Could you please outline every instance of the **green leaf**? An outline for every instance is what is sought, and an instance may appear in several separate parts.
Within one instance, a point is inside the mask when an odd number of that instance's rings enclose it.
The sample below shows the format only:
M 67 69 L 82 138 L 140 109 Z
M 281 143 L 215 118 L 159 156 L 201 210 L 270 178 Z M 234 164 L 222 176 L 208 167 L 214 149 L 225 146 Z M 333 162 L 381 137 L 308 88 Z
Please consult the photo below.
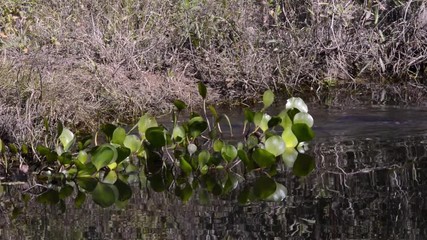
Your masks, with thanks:
M 229 144 L 222 146 L 221 153 L 222 157 L 228 162 L 230 162 L 234 160 L 237 156 L 237 149 L 232 145 L 227 145 Z
M 206 86 L 201 82 L 199 82 L 198 85 L 198 89 L 200 96 L 204 99 L 206 99 L 207 91 Z
M 232 172 L 231 171 L 228 175 L 226 182 L 225 182 L 222 194 L 227 194 L 236 189 L 239 183 L 239 176 L 236 174 Z
M 276 182 L 274 180 L 269 177 L 265 176 L 260 176 L 262 177 L 258 178 L 254 184 L 253 188 L 253 192 L 255 196 L 259 199 L 264 200 L 271 196 L 273 194 L 274 194 L 277 188 Z
M 141 141 L 137 136 L 132 134 L 133 135 L 127 135 L 125 138 L 124 143 L 123 141 L 124 146 L 128 148 L 133 153 L 137 153 L 140 149 L 142 145 Z
M 12 154 L 16 154 L 18 153 L 18 149 L 16 145 L 12 143 L 9 143 L 8 146 L 9 149 Z
M 247 169 L 250 170 L 254 169 L 255 168 L 255 164 L 254 163 L 248 156 L 246 152 L 247 151 L 242 150 L 238 150 L 238 156 L 241 161 L 242 159 L 242 161 Z
M 180 161 L 180 167 L 182 170 L 187 176 L 191 174 L 193 170 L 191 165 L 183 158 L 181 158 Z
M 286 104 L 286 108 L 287 110 L 292 109 L 297 109 L 301 112 L 307 113 L 308 112 L 308 108 L 304 101 L 301 98 L 297 97 L 293 97 L 289 99 L 288 99 Z
M 254 112 L 247 108 L 245 108 L 244 111 L 245 120 L 249 122 L 254 122 L 254 118 L 255 114 Z
M 166 145 L 165 132 L 164 128 L 162 127 L 151 127 L 146 130 L 146 137 L 148 141 L 149 143 L 150 141 L 151 146 L 155 148 L 159 148 L 164 146 Z
M 272 136 L 267 139 L 265 143 L 265 148 L 268 152 L 272 153 L 276 157 L 280 155 L 284 152 L 286 147 L 285 143 L 282 138 L 283 137 L 277 136 Z
M 314 133 L 310 127 L 306 124 L 302 123 L 297 123 L 292 125 L 292 131 L 295 135 L 299 142 L 308 141 L 312 140 L 314 137 Z
M 212 104 L 211 106 L 210 104 L 209 109 L 214 117 L 216 122 L 220 121 L 219 120 L 219 116 L 214 106 Z
M 60 198 L 59 197 L 59 193 L 56 191 L 52 189 L 50 189 L 40 195 L 36 198 L 36 201 L 40 203 L 49 204 L 53 205 L 59 202 Z
M 298 154 L 297 150 L 293 147 L 287 147 L 282 155 L 282 159 L 287 168 L 292 168 L 297 158 Z
M 59 138 L 60 141 L 63 146 L 64 151 L 68 151 L 71 146 L 72 146 L 75 141 L 75 137 L 73 133 L 67 128 L 63 128 L 63 130 Z
M 216 140 L 215 140 L 213 144 L 213 148 L 215 152 L 220 152 L 222 149 L 224 144 L 222 140 L 218 139 Z
M 172 177 L 170 172 L 166 171 L 164 171 L 153 175 L 148 178 L 151 188 L 156 192 L 160 192 L 164 191 L 169 188 L 173 180 L 173 177 Z
M 109 144 L 105 144 L 103 145 L 102 145 L 97 148 L 92 156 L 91 163 L 95 166 L 98 171 L 102 168 L 116 161 L 118 155 L 117 150 L 115 147 Z
M 125 201 L 130 199 L 132 195 L 132 190 L 129 184 L 128 184 L 119 178 L 114 184 L 117 188 L 119 192 L 119 195 L 118 200 L 121 201 Z
M 305 124 L 310 128 L 312 127 L 314 122 L 313 117 L 308 113 L 300 112 L 294 115 L 293 121 L 295 124 L 300 123 Z
M 65 152 L 61 154 L 58 158 L 59 161 L 62 165 L 69 164 L 72 162 L 72 156 L 70 152 Z
M 181 111 L 187 108 L 187 107 L 186 103 L 178 99 L 176 99 L 173 103 L 178 110 L 179 111 Z
M 114 184 L 117 180 L 118 177 L 116 172 L 112 170 L 110 171 L 109 171 L 107 175 L 106 174 L 102 180 L 103 183 L 112 184 Z
M 76 197 L 74 202 L 76 207 L 77 208 L 81 208 L 81 206 L 82 206 L 86 199 L 86 194 L 80 191 L 79 191 Z
M 95 178 L 89 177 L 77 177 L 77 185 L 81 188 L 89 192 L 92 192 L 95 188 L 97 186 L 98 182 Z
M 148 114 L 144 114 L 139 120 L 137 126 L 138 124 L 138 130 L 142 140 L 146 139 L 145 138 L 145 133 L 147 129 L 153 127 L 157 127 L 158 125 L 158 124 L 155 118 Z
M 120 127 L 117 127 L 114 131 L 112 135 L 112 139 L 111 142 L 119 145 L 123 145 L 123 141 L 124 141 L 126 136 L 126 132 L 124 128 Z
M 200 116 L 196 116 L 196 117 L 191 118 L 188 123 L 189 131 L 191 136 L 194 138 L 198 137 L 202 133 L 207 129 L 208 125 L 206 121 L 201 117 Z
M 186 133 L 184 127 L 178 125 L 176 126 L 175 126 L 172 133 L 172 137 L 175 141 L 180 142 L 181 142 L 185 139 L 186 135 Z
M 298 156 L 293 166 L 293 173 L 297 176 L 301 177 L 306 176 L 311 172 L 312 172 L 315 167 L 315 161 L 313 157 L 309 155 L 305 154 L 298 154 Z
M 271 105 L 274 101 L 275 96 L 273 92 L 270 90 L 268 90 L 264 92 L 263 97 L 263 102 L 264 106 L 263 108 L 264 110 L 270 106 L 271 106 Z
M 103 182 L 98 182 L 97 186 L 96 187 L 91 193 L 93 201 L 100 206 L 104 208 L 111 206 L 116 202 L 116 193 L 117 189 L 113 189 L 116 187 L 114 185 L 102 183 Z
M 74 190 L 74 188 L 68 184 L 61 188 L 61 189 L 59 193 L 59 198 L 61 199 L 65 199 L 70 196 L 71 196 Z
M 274 201 L 279 202 L 277 201 L 282 201 L 286 198 L 287 194 L 287 190 L 286 187 L 279 183 L 276 183 L 276 188 L 275 192 L 266 198 L 265 200 L 270 201 Z
M 252 157 L 254 160 L 260 167 L 265 168 L 271 167 L 275 162 L 275 156 L 271 153 L 264 149 L 258 148 L 256 148 L 252 154 Z
M 269 127 L 268 126 L 268 124 L 269 120 L 270 122 L 271 116 L 265 113 L 260 112 L 256 112 L 258 113 L 255 113 L 254 120 L 255 125 L 261 128 L 264 133 Z
M 193 190 L 190 184 L 186 183 L 184 188 L 176 187 L 175 192 L 176 196 L 178 196 L 184 203 L 188 201 L 191 197 L 193 193 Z
M 4 153 L 5 151 L 5 145 L 3 141 L 2 140 L 1 138 L 0 140 L 0 153 Z
M 210 157 L 210 153 L 206 150 L 203 150 L 199 153 L 198 158 L 199 168 L 201 168 L 206 165 L 209 161 Z
M 298 144 L 298 140 L 297 138 L 292 131 L 291 128 L 286 128 L 282 134 L 282 139 L 284 140 L 286 147 L 293 148 L 295 148 Z
M 123 147 L 118 147 L 117 149 L 116 147 L 118 154 L 118 156 L 116 162 L 118 164 L 130 156 L 131 152 L 129 148 Z

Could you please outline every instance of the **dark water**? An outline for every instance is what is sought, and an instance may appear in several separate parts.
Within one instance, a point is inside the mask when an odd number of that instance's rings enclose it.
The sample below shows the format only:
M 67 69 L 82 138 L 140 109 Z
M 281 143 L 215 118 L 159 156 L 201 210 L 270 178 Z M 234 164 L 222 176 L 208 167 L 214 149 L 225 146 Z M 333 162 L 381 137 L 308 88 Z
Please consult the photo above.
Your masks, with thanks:
M 315 155 L 317 168 L 313 173 L 304 179 L 298 179 L 288 172 L 279 175 L 277 180 L 288 188 L 288 197 L 284 203 L 263 202 L 242 206 L 232 197 L 224 199 L 211 199 L 210 203 L 202 203 L 196 196 L 186 204 L 181 203 L 173 194 L 135 191 L 130 204 L 123 209 L 114 208 L 102 209 L 88 200 L 82 209 L 74 209 L 70 206 L 63 214 L 55 207 L 40 205 L 30 200 L 26 211 L 14 219 L 11 210 L 20 195 L 13 189 L 18 187 L 4 187 L 0 194 L 0 239 L 427 239 L 427 109 L 373 107 L 368 109 L 325 110 L 327 109 L 311 110 L 315 120 L 316 141 L 311 144 L 311 154 Z M 235 125 L 233 134 L 237 135 L 241 126 Z M 234 112 L 229 114 L 232 119 L 240 114 Z

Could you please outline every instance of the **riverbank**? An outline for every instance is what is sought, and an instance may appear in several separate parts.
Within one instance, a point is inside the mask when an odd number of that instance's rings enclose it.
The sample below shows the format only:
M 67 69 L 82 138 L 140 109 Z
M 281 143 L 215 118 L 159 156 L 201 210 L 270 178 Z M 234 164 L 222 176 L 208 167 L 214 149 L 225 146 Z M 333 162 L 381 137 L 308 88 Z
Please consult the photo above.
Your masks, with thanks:
M 318 4 L 314 1 L 295 3 L 235 0 L 218 2 L 190 1 L 120 1 L 110 4 L 71 0 L 54 2 L 22 1 L 18 3 L 6 0 L 0 4 L 0 137 L 9 141 L 30 142 L 42 139 L 45 118 L 53 127 L 58 120 L 75 129 L 97 129 L 102 122 L 132 122 L 144 112 L 150 112 L 156 115 L 171 111 L 173 100 L 180 99 L 193 107 L 201 107 L 197 91 L 197 82 L 202 81 L 208 86 L 210 103 L 230 105 L 252 105 L 266 88 L 273 89 L 279 97 L 302 96 L 306 101 L 331 106 L 371 104 L 426 104 L 427 20 L 427 8 L 424 1 L 410 1 L 406 3 L 379 1 L 375 4 L 361 3 L 332 3 Z

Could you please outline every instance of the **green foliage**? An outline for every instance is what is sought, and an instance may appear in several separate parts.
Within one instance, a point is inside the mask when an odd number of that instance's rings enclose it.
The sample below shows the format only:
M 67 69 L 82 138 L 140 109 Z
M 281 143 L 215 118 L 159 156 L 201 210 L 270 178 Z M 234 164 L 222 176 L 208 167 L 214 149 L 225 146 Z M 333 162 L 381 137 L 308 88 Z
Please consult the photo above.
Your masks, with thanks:
M 200 114 L 192 112 L 187 120 L 179 120 L 179 113 L 187 108 L 186 104 L 179 100 L 174 100 L 175 110 L 172 117 L 173 127 L 169 129 L 160 125 L 154 117 L 144 114 L 137 123 L 138 133 L 127 132 L 123 127 L 105 123 L 100 130 L 105 134 L 105 141 L 98 144 L 98 139 L 89 137 L 80 138 L 60 123 L 57 128 L 60 133 L 57 138 L 57 146 L 50 147 L 41 145 L 37 146 L 35 154 L 52 170 L 41 172 L 38 180 L 49 185 L 48 189 L 37 197 L 37 201 L 46 204 L 58 204 L 65 210 L 64 199 L 75 196 L 74 203 L 78 208 L 84 203 L 88 194 L 97 205 L 107 207 L 114 205 L 123 206 L 132 195 L 131 182 L 143 182 L 156 192 L 170 190 L 184 202 L 188 201 L 195 192 L 210 193 L 216 196 L 230 194 L 233 190 L 240 189 L 239 202 L 244 203 L 257 200 L 280 201 L 286 197 L 287 191 L 283 185 L 275 181 L 272 176 L 276 174 L 278 164 L 284 164 L 298 176 L 306 176 L 315 168 L 314 158 L 297 150 L 313 138 L 313 118 L 309 115 L 307 105 L 299 98 L 292 98 L 287 102 L 286 107 L 278 116 L 271 115 L 265 110 L 274 103 L 274 93 L 268 89 L 263 96 L 263 108 L 259 111 L 245 109 L 245 127 L 247 131 L 243 140 L 237 143 L 225 141 L 219 124 L 222 119 L 226 119 L 231 131 L 233 126 L 227 116 L 218 114 L 214 106 L 208 107 L 216 124 L 210 124 L 205 107 L 207 95 L 206 86 L 199 82 L 199 94 L 203 98 L 204 112 Z M 0 153 L 29 154 L 30 148 L 22 145 L 20 149 L 11 143 L 6 147 L 0 141 Z

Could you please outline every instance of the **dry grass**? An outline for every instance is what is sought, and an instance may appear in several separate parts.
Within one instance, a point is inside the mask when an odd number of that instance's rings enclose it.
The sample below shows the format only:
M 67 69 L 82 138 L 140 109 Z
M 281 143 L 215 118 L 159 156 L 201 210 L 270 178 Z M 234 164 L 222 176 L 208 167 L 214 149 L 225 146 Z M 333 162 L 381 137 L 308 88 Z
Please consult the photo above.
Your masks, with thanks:
M 201 80 L 210 86 L 211 102 L 250 102 L 267 88 L 272 88 L 284 95 L 304 95 L 308 98 L 330 104 L 346 101 L 372 101 L 376 103 L 394 103 L 423 101 L 427 95 L 426 85 L 427 37 L 427 4 L 421 0 L 399 1 L 386 0 L 372 1 L 301 1 L 231 0 L 227 1 L 185 0 L 146 1 L 122 0 L 112 3 L 84 0 L 60 0 L 50 1 L 28 0 L 19 1 L 5 0 L 0 3 L 0 103 L 1 129 L 13 130 L 16 140 L 28 140 L 27 132 L 33 132 L 35 140 L 39 136 L 41 121 L 46 115 L 53 123 L 58 120 L 87 129 L 95 128 L 102 122 L 131 120 L 145 111 L 164 112 L 170 110 L 172 99 L 179 98 L 193 106 L 197 105 L 196 83 Z

